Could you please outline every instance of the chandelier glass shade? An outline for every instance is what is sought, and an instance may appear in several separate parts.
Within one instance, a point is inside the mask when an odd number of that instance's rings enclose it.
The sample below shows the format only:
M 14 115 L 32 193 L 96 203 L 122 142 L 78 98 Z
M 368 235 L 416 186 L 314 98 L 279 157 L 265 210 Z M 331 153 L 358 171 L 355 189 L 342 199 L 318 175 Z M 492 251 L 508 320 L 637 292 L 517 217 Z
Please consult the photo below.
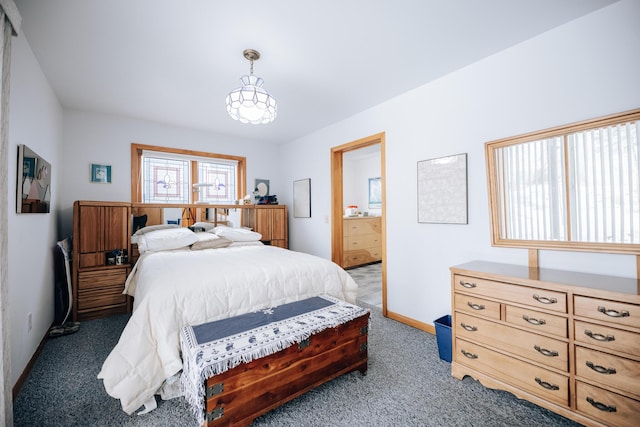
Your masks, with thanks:
M 262 88 L 263 83 L 263 79 L 253 75 L 253 61 L 259 59 L 260 55 L 256 50 L 248 49 L 243 52 L 245 58 L 251 62 L 250 75 L 241 76 L 242 86 L 231 91 L 226 98 L 226 107 L 229 114 L 233 119 L 243 123 L 260 124 L 265 124 L 274 120 L 277 114 L 277 101 L 267 91 Z

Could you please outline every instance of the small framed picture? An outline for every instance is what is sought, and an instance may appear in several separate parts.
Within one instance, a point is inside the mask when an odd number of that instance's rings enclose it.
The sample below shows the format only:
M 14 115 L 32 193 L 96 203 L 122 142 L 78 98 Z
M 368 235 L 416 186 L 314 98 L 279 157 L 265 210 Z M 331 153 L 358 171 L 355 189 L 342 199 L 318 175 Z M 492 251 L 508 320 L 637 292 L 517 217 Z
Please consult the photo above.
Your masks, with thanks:
M 112 179 L 112 169 L 111 165 L 91 164 L 90 182 L 95 183 L 111 183 Z

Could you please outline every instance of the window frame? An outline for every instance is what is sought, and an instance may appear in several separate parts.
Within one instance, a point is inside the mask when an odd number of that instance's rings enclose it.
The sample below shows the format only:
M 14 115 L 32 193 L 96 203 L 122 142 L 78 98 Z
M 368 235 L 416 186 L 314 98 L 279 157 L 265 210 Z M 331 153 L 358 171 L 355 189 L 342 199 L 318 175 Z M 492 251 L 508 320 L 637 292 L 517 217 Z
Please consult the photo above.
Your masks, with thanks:
M 640 109 L 635 109 L 617 114 L 566 125 L 493 141 L 487 142 L 485 146 L 485 155 L 490 214 L 492 246 L 499 247 L 511 247 L 533 249 L 545 249 L 628 254 L 640 255 L 640 245 L 632 243 L 620 243 L 590 242 L 571 240 L 570 234 L 568 240 L 520 240 L 501 236 L 501 229 L 505 215 L 500 211 L 499 190 L 500 185 L 497 172 L 496 157 L 496 151 L 501 148 L 533 141 L 552 138 L 560 136 L 565 140 L 564 172 L 567 177 L 568 171 L 566 148 L 566 141 L 569 134 L 634 121 L 640 120 Z M 569 201 L 570 194 L 567 192 L 564 203 L 566 203 L 567 215 L 570 215 L 571 209 Z M 567 222 L 568 231 L 571 227 Z
M 131 146 L 131 202 L 140 204 L 155 205 L 159 203 L 144 203 L 142 197 L 142 155 L 144 151 L 152 151 L 176 155 L 228 160 L 237 162 L 237 173 L 236 200 L 241 200 L 246 192 L 246 158 L 242 156 L 238 156 L 175 148 L 132 143 Z M 192 182 L 198 182 L 198 172 L 197 168 L 191 168 L 191 178 Z M 166 207 L 177 206 L 184 206 L 184 204 L 167 203 Z M 191 204 L 195 204 L 195 200 L 193 200 L 193 194 L 190 195 Z

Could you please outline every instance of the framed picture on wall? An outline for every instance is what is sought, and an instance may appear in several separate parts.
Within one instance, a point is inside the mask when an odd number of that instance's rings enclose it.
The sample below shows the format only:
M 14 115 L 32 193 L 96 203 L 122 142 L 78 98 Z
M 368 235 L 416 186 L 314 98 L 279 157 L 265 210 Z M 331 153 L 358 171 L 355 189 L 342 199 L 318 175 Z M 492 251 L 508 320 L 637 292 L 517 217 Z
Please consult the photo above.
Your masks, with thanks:
M 111 167 L 110 165 L 95 164 L 91 164 L 90 177 L 90 183 L 111 183 L 112 176 Z
M 450 156 L 426 160 L 417 163 L 418 210 L 418 223 L 427 223 L 467 224 L 467 155 L 465 153 Z
M 381 181 L 381 177 L 376 177 L 374 178 L 369 178 L 368 183 L 368 209 L 381 209 L 382 201 Z

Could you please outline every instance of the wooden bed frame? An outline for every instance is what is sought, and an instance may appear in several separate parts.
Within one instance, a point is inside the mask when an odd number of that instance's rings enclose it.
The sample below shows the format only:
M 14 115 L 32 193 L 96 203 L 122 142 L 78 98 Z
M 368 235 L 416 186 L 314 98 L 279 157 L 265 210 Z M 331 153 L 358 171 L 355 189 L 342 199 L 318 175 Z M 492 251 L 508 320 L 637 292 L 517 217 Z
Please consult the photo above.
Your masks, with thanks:
M 206 380 L 205 416 L 204 427 L 223 426 L 245 426 L 250 424 L 254 419 L 318 386 L 346 373 L 358 370 L 364 375 L 367 371 L 368 357 L 367 349 L 369 312 L 337 327 L 326 329 L 297 344 L 288 347 L 277 353 L 245 363 Z

